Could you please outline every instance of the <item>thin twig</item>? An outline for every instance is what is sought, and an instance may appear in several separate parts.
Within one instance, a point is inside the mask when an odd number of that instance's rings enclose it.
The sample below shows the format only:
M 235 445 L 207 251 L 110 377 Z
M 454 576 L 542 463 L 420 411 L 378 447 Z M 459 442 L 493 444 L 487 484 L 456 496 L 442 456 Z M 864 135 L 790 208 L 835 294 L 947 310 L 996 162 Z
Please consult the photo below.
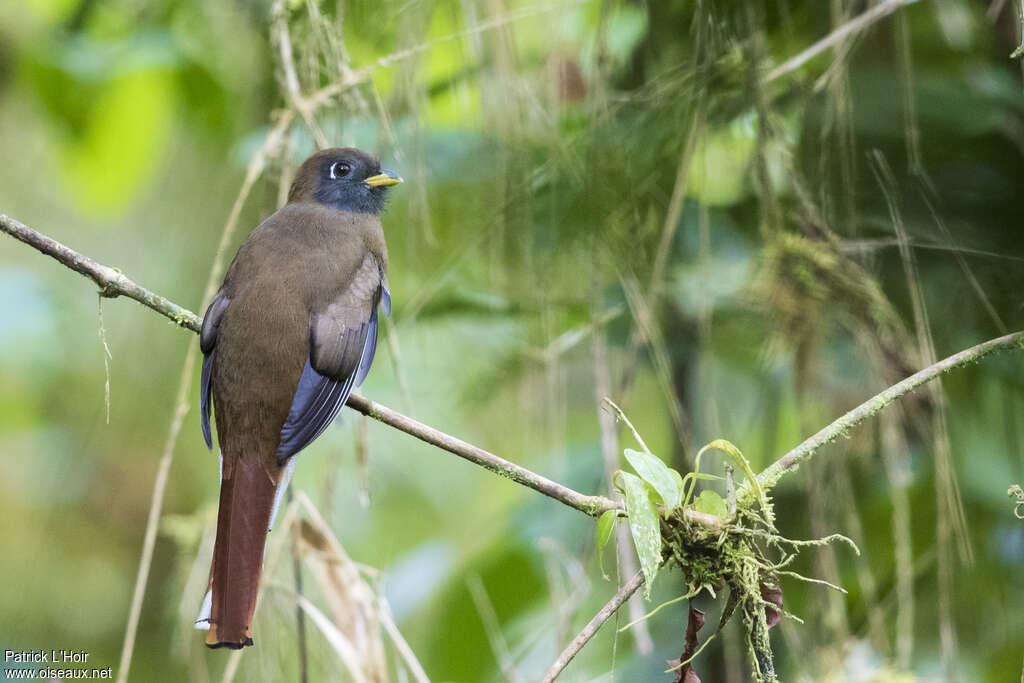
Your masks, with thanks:
M 396 625 L 387 602 L 382 596 L 378 596 L 381 603 L 381 610 L 380 615 L 382 624 L 384 628 L 410 673 L 417 683 L 430 683 L 429 678 L 412 649 L 402 635 Z
M 978 279 L 968 264 L 963 251 L 959 249 L 954 236 L 951 232 L 929 196 L 927 185 L 922 183 L 921 197 L 925 204 L 936 226 L 942 233 L 946 241 L 946 246 L 952 247 L 950 251 L 956 260 L 965 278 L 971 286 L 999 333 L 1006 334 L 1010 331 L 982 287 Z M 897 237 L 897 246 L 902 249 L 915 246 L 905 232 Z
M 330 146 L 327 137 L 317 122 L 314 113 L 319 105 L 313 104 L 302 95 L 299 80 L 296 72 L 290 34 L 288 28 L 288 19 L 284 9 L 284 4 L 282 0 L 278 0 L 272 9 L 273 23 L 272 36 L 278 43 L 280 63 L 283 71 L 283 80 L 282 87 L 295 111 L 299 112 L 315 140 L 318 147 L 322 149 Z
M 389 320 L 385 324 L 385 337 L 395 377 L 399 387 L 399 392 L 402 402 L 402 408 L 407 412 L 414 412 L 411 392 L 406 374 L 403 367 L 396 325 Z
M 318 608 L 305 597 L 294 592 L 285 586 L 271 583 L 270 586 L 277 589 L 295 600 L 298 607 L 306 613 L 338 656 L 350 676 L 355 683 L 371 683 L 369 679 L 361 668 L 361 654 L 340 629 Z
M 682 148 L 669 205 L 662 228 L 649 283 L 648 300 L 651 307 L 656 306 L 664 285 L 664 274 L 674 238 L 680 224 L 693 156 L 702 133 L 704 120 L 703 115 L 703 88 L 685 141 Z
M 550 683 L 558 677 L 576 655 L 596 633 L 600 628 L 644 582 L 643 572 L 637 572 L 605 605 L 590 621 L 578 635 L 573 639 L 547 671 L 540 683 Z
M 635 427 L 618 405 L 605 395 L 602 399 L 603 403 L 607 403 L 615 412 L 617 418 L 623 421 L 631 431 L 637 442 L 646 453 L 651 454 L 650 450 Z
M 620 453 L 616 429 L 616 416 L 604 408 L 603 401 L 608 400 L 618 413 L 622 411 L 608 397 L 611 393 L 611 383 L 608 352 L 604 328 L 595 321 L 593 332 L 593 353 L 595 398 L 601 437 L 601 446 L 605 467 L 606 483 L 611 494 L 621 499 L 621 494 L 617 494 L 613 482 L 615 473 L 618 469 Z M 645 610 L 641 595 L 635 594 L 630 598 L 628 608 L 630 622 L 634 625 L 632 632 L 637 652 L 641 654 L 650 654 L 653 650 L 653 642 L 646 622 L 641 620 Z M 633 551 L 632 541 L 627 526 L 617 524 L 615 529 L 618 567 L 627 577 L 635 574 L 638 569 L 636 555 Z M 622 418 L 628 422 L 623 413 Z
M 117 683 L 124 683 L 127 679 L 150 568 L 162 509 L 163 498 L 169 476 L 169 472 L 175 446 L 189 408 L 189 400 L 190 380 L 193 374 L 195 354 L 192 347 L 198 347 L 197 339 L 192 341 L 182 370 L 175 410 L 158 467 L 143 543 L 143 547 L 127 624 L 118 671 Z
M 299 653 L 300 675 L 300 683 L 308 683 L 308 650 L 306 629 L 305 614 L 301 606 L 297 605 L 296 610 L 297 641 Z M 297 534 L 291 534 L 292 567 L 293 571 L 296 596 L 304 597 L 301 562 L 298 544 L 298 538 Z M 294 498 L 294 482 L 288 482 L 287 495 L 287 504 L 292 505 Z
M 493 654 L 502 672 L 502 676 L 507 683 L 518 683 L 522 680 L 515 666 L 515 662 L 510 652 L 495 610 L 482 580 L 478 573 L 471 573 L 467 578 L 466 583 L 478 615 L 482 623 Z
M 105 422 L 108 426 L 110 422 L 110 406 L 111 402 L 110 397 L 111 380 L 110 363 L 112 356 L 107 340 L 103 316 L 103 298 L 102 293 L 99 293 L 97 298 L 98 306 L 98 334 L 103 350 L 103 356 L 105 375 L 105 387 L 104 391 L 105 411 Z
M 196 320 L 196 315 L 165 298 L 137 285 L 115 268 L 103 265 L 34 230 L 5 214 L 0 214 L 0 229 L 21 241 L 54 258 L 67 267 L 93 280 L 100 290 L 101 295 L 108 298 L 119 296 L 129 297 L 162 314 L 181 326 L 198 331 L 198 320 L 195 327 L 190 326 L 191 321 Z
M 1021 36 L 1020 42 L 1017 48 L 1013 50 L 1010 56 L 1011 59 L 1018 59 L 1024 52 L 1024 0 L 1020 0 L 1018 3 L 1018 20 L 1019 32 Z
M 691 464 L 693 443 L 692 428 L 674 384 L 672 363 L 662 329 L 655 320 L 655 311 L 652 307 L 652 299 L 643 296 L 636 278 L 631 275 L 627 277 L 620 277 L 622 290 L 626 297 L 637 330 L 650 346 L 656 371 L 655 378 L 665 398 L 665 402 L 679 443 L 682 449 L 683 459 L 687 464 Z
M 881 419 L 881 451 L 884 469 L 891 490 L 893 551 L 895 567 L 896 613 L 895 622 L 895 661 L 900 670 L 909 670 L 912 662 L 914 631 L 913 557 L 912 536 L 912 516 L 908 492 L 910 477 L 909 450 L 899 421 L 900 417 L 898 410 L 886 414 Z M 879 355 L 878 351 L 872 350 L 873 355 Z
M 946 397 L 939 382 L 927 387 L 933 406 L 933 422 L 929 427 L 934 453 L 934 485 L 936 501 L 935 530 L 938 585 L 937 604 L 940 647 L 945 677 L 950 680 L 956 679 L 957 639 L 952 610 L 952 595 L 955 581 L 952 554 L 952 540 L 960 540 L 963 560 L 970 562 L 969 530 L 953 467 L 948 425 Z M 873 171 L 887 203 L 894 233 L 899 241 L 899 250 L 911 300 L 920 361 L 931 364 L 935 362 L 936 354 L 929 317 L 913 251 L 909 248 L 905 226 L 894 192 L 895 182 L 888 164 L 879 150 L 872 153 Z M 913 168 L 916 154 L 913 131 L 915 124 L 911 111 L 907 113 L 908 162 Z M 909 60 L 909 35 L 903 22 L 903 51 Z M 908 61 L 905 78 L 909 78 L 910 70 Z M 922 176 L 918 165 L 916 175 Z M 906 99 L 913 101 L 908 92 Z
M 469 443 L 428 426 L 359 394 L 353 393 L 348 400 L 347 406 L 365 415 L 465 459 L 526 487 L 530 488 L 591 516 L 597 516 L 610 509 L 621 509 L 621 505 L 605 497 L 584 495 Z
M 992 0 L 986 12 L 986 18 L 989 22 L 994 24 L 998 19 L 1007 0 Z
M 565 10 L 577 5 L 587 4 L 592 0 L 572 0 L 568 3 L 542 3 L 499 15 L 464 30 L 445 35 L 382 57 L 358 69 L 349 69 L 340 80 L 325 86 L 305 99 L 305 103 L 312 108 L 318 107 L 335 96 L 370 80 L 376 71 L 381 68 L 388 68 L 397 63 L 428 51 L 441 44 L 486 32 L 520 20 L 558 9 Z
M 850 35 L 864 30 L 895 11 L 917 0 L 887 0 L 878 4 L 856 17 L 845 23 L 800 53 L 792 57 L 771 71 L 766 77 L 765 82 L 770 82 L 801 67 L 807 62 L 838 44 L 845 38 Z
M 363 509 L 369 509 L 371 498 L 370 467 L 369 462 L 369 443 L 368 422 L 364 415 L 357 419 L 354 428 L 355 433 L 354 446 L 356 463 L 359 473 L 359 491 L 358 496 L 360 504 Z
M 675 236 L 680 226 L 692 163 L 697 144 L 703 133 L 705 87 L 697 87 L 697 97 L 689 130 L 681 150 L 672 192 L 660 235 L 646 295 L 643 299 L 643 309 L 657 311 L 664 288 L 664 275 Z M 634 324 L 620 374 L 617 394 L 622 397 L 626 395 L 637 377 L 642 347 L 649 339 L 646 330 Z M 699 62 L 702 43 L 699 39 L 694 42 L 694 59 Z

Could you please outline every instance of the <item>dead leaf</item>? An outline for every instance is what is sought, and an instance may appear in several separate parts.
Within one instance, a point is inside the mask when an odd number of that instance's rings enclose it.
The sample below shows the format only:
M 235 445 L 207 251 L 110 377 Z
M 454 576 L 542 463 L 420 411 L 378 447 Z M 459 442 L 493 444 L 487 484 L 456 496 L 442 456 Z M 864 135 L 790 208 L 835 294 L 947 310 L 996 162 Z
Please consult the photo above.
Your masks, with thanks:
M 705 613 L 690 606 L 688 624 L 685 636 L 685 648 L 680 658 L 667 661 L 670 669 L 678 667 L 675 671 L 675 683 L 701 683 L 700 679 L 692 668 L 692 662 L 688 661 L 692 659 L 699 646 L 698 633 L 705 624 Z M 688 662 L 681 667 L 681 662 Z
M 772 628 L 780 622 L 783 608 L 783 594 L 780 586 L 764 583 L 760 583 L 761 598 L 779 609 L 774 609 L 766 605 L 765 610 L 766 621 L 768 629 Z

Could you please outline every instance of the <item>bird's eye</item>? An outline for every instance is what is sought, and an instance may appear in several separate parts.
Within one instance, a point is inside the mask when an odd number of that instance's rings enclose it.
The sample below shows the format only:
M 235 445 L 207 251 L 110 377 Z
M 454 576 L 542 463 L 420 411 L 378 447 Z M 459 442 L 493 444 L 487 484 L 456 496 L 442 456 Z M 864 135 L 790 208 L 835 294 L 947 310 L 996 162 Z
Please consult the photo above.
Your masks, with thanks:
M 351 165 L 345 162 L 335 162 L 330 169 L 330 176 L 332 179 L 336 179 L 344 177 L 350 173 L 352 169 Z

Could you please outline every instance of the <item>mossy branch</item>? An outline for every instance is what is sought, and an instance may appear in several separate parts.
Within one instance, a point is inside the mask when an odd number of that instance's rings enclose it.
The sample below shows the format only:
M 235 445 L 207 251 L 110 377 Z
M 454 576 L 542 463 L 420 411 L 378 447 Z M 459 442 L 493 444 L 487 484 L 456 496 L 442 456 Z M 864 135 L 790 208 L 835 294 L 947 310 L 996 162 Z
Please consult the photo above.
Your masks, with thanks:
M 786 474 L 794 471 L 804 462 L 814 456 L 819 449 L 846 434 L 854 427 L 874 416 L 895 401 L 926 383 L 952 370 L 977 361 L 993 353 L 1024 348 L 1024 330 L 990 340 L 961 351 L 935 363 L 891 386 L 861 404 L 827 426 L 784 455 L 758 475 L 757 479 L 763 489 L 770 489 Z M 749 501 L 754 496 L 746 482 L 741 492 L 741 501 Z
M 125 296 L 135 300 L 170 319 L 180 326 L 198 332 L 201 321 L 194 313 L 155 293 L 137 284 L 116 269 L 99 263 L 12 218 L 5 214 L 0 214 L 0 229 L 21 241 L 50 256 L 69 268 L 93 280 L 99 288 L 100 295 L 107 298 Z

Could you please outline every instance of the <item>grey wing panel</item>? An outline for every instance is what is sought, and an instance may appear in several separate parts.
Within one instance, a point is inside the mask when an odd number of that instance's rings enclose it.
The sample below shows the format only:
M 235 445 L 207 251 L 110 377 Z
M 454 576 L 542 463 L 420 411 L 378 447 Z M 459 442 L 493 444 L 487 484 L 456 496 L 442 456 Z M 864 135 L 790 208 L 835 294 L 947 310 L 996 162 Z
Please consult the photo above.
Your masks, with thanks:
M 353 387 L 364 380 L 373 362 L 378 336 L 378 305 L 382 304 L 390 311 L 390 297 L 376 261 L 367 259 L 346 291 L 321 312 L 316 312 L 311 316 L 309 334 L 310 354 L 302 372 L 288 416 L 282 430 L 276 458 L 282 463 L 306 447 L 326 429 L 348 399 Z
M 381 285 L 380 304 L 384 311 L 386 317 L 390 317 L 392 305 L 390 292 L 385 279 L 382 276 Z
M 369 322 L 365 320 L 357 320 L 354 315 L 338 316 L 313 314 L 310 326 L 309 338 L 310 346 L 310 361 L 312 368 L 322 375 L 340 380 L 350 375 L 357 370 L 363 351 L 368 332 Z
M 212 376 L 213 354 L 211 353 L 203 356 L 200 392 L 200 403 L 201 425 L 203 437 L 208 449 L 212 451 L 211 414 L 211 394 Z
M 281 433 L 281 439 L 276 453 L 278 462 L 282 463 L 299 452 L 320 435 L 333 420 L 347 400 L 352 388 L 354 373 L 342 382 L 322 375 L 312 368 L 308 359 L 303 370 L 289 414 Z
M 355 379 L 355 385 L 360 386 L 367 375 L 374 359 L 378 336 L 378 313 L 375 307 L 371 313 L 371 317 L 367 327 L 367 333 Z

